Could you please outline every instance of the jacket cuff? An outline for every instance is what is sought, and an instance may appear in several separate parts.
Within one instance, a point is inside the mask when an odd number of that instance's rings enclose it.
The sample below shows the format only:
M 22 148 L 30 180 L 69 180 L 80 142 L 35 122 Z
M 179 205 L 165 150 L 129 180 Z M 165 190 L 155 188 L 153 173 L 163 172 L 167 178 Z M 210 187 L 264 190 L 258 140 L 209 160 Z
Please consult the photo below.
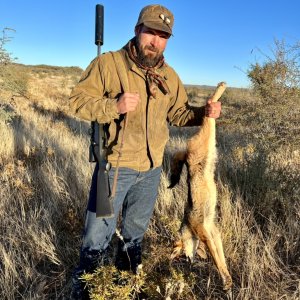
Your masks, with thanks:
M 117 111 L 117 99 L 112 99 L 108 98 L 103 100 L 106 101 L 103 103 L 101 111 L 96 115 L 96 118 L 99 123 L 108 123 L 112 121 L 114 119 L 118 119 L 119 117 L 119 115 Z

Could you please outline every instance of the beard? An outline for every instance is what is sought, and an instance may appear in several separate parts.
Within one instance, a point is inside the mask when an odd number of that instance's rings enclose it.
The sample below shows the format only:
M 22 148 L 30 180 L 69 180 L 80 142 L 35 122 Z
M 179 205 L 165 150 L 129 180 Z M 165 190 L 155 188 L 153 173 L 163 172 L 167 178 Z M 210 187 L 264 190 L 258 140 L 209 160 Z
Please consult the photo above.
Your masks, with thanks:
M 136 43 L 137 57 L 138 62 L 145 67 L 150 67 L 148 68 L 155 67 L 158 63 L 161 59 L 162 59 L 163 55 L 157 48 L 149 45 L 147 45 L 143 47 L 142 46 L 140 43 L 139 39 L 136 39 Z M 146 54 L 146 50 L 149 50 L 153 52 Z

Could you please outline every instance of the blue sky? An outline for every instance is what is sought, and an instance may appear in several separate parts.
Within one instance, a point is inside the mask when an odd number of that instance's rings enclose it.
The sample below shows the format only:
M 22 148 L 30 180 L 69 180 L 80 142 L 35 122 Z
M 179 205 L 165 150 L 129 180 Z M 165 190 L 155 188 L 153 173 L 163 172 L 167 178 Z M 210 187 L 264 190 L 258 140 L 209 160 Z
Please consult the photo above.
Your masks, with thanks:
M 300 0 L 247 0 L 229 0 L 225 1 L 211 0 L 207 1 L 197 0 L 190 1 L 172 0 L 153 1 L 139 0 L 105 0 L 99 1 L 85 0 L 0 0 L 0 31 L 5 27 L 13 28 L 17 32 L 9 34 L 14 38 L 7 45 L 6 49 L 18 58 L 18 62 L 26 64 L 43 64 L 61 66 L 78 66 L 85 69 L 89 63 L 97 54 L 97 48 L 94 43 L 95 7 L 98 3 L 104 5 L 104 44 L 101 52 L 120 49 L 132 37 L 139 12 L 146 5 L 156 3 L 164 5 L 175 14 L 174 36 L 170 38 L 165 54 L 166 60 L 177 72 L 185 84 L 215 85 L 221 81 L 226 81 L 229 86 L 238 87 L 246 87 L 250 84 L 245 73 L 252 63 L 263 61 L 265 57 L 258 49 L 268 55 L 274 45 L 274 39 L 284 40 L 288 43 L 293 44 L 300 40 L 300 23 L 299 18 Z

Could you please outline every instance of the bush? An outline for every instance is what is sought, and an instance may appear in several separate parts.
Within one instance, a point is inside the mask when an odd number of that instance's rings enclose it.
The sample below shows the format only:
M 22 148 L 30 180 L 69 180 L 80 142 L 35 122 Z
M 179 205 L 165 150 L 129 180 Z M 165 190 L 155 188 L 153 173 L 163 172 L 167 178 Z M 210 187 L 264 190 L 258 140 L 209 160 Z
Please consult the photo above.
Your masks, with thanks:
M 21 96 L 29 99 L 28 86 L 28 81 L 29 77 L 27 73 L 23 70 L 18 69 L 13 63 L 15 59 L 10 55 L 5 48 L 6 43 L 12 39 L 7 35 L 7 31 L 12 31 L 14 29 L 4 28 L 2 32 L 2 36 L 0 39 L 0 86 L 1 88 L 10 92 L 15 96 Z
M 19 96 L 24 97 L 28 99 L 29 97 L 28 87 L 29 77 L 28 73 L 25 72 L 25 70 L 19 68 L 15 65 L 10 63 L 9 65 L 3 66 L 0 76 L 2 82 L 0 84 L 1 88 L 8 91 L 12 93 L 12 96 Z
M 8 28 L 4 28 L 2 31 L 2 36 L 0 39 L 0 64 L 1 68 L 2 66 L 12 62 L 11 54 L 7 52 L 7 51 L 5 48 L 5 44 L 11 40 L 11 36 L 10 38 L 7 34 L 8 31 L 13 31 L 13 29 Z M 0 67 L 0 71 L 1 73 L 1 69 Z
M 290 100 L 295 101 L 293 100 L 299 99 L 300 93 L 300 70 L 299 66 L 300 60 L 300 42 L 292 46 L 287 46 L 284 41 L 275 40 L 275 48 L 273 51 L 274 59 L 266 55 L 267 60 L 262 64 L 257 63 L 249 65 L 251 66 L 247 73 L 256 94 L 266 103 L 277 102 L 279 103 L 283 101 Z

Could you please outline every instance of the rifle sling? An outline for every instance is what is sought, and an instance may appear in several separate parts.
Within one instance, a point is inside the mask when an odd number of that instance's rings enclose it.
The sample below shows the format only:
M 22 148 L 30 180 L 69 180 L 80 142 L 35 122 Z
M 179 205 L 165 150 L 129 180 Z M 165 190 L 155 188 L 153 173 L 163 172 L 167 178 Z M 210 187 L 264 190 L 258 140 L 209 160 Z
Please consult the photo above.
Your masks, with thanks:
M 117 72 L 121 85 L 123 92 L 129 92 L 130 90 L 129 82 L 127 72 L 127 70 L 125 66 L 125 63 L 121 54 L 122 53 L 116 52 L 109 52 L 111 53 L 116 66 Z M 115 170 L 111 195 L 112 199 L 114 197 L 116 192 L 117 186 L 118 175 L 120 159 L 122 155 L 122 150 L 124 142 L 124 137 L 127 126 L 129 114 L 128 111 L 124 117 L 124 126 L 123 131 L 121 136 L 121 140 L 120 144 L 119 153 Z

